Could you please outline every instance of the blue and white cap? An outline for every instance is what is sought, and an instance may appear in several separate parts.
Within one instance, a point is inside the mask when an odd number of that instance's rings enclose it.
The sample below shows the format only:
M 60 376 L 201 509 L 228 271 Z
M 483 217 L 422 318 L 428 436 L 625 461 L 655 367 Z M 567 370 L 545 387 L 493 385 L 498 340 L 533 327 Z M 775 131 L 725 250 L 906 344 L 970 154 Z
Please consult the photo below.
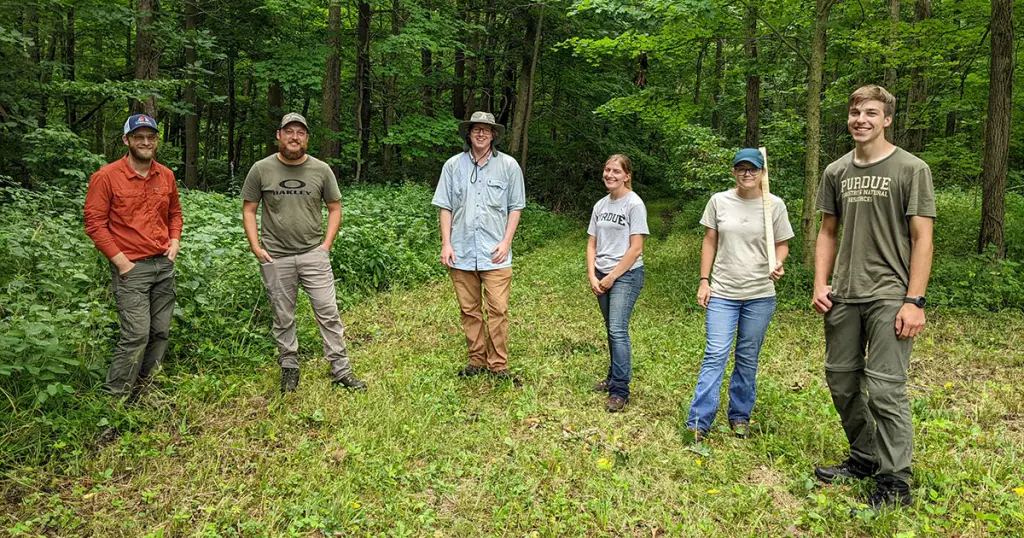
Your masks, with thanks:
M 137 114 L 129 117 L 124 124 L 123 130 L 123 134 L 127 135 L 137 129 L 144 127 L 148 127 L 158 131 L 158 126 L 155 119 L 145 114 Z

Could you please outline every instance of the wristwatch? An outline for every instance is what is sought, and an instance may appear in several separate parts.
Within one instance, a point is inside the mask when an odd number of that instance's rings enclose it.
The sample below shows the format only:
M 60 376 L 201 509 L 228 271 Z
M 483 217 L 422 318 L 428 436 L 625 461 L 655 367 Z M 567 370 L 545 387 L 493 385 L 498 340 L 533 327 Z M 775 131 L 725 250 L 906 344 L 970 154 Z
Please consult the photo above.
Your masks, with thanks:
M 925 307 L 926 301 L 924 296 L 918 297 L 904 297 L 904 303 L 914 304 L 916 306 L 923 309 Z

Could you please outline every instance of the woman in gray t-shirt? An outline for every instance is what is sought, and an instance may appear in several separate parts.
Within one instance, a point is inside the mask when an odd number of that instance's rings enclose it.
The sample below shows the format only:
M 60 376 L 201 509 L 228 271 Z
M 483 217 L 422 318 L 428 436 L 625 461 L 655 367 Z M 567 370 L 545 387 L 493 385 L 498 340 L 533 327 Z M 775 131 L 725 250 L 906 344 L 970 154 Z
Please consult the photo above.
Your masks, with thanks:
M 606 378 L 595 385 L 595 391 L 609 393 L 606 409 L 610 412 L 620 412 L 628 401 L 631 376 L 631 342 L 627 331 L 632 311 L 644 283 L 644 272 L 642 254 L 644 236 L 649 234 L 644 203 L 631 189 L 632 164 L 627 156 L 619 154 L 611 156 L 605 163 L 603 181 L 610 194 L 595 203 L 588 230 L 587 267 L 590 286 L 598 301 L 605 323 L 610 356 L 610 366 Z
M 756 392 L 756 377 L 759 352 L 775 308 L 774 281 L 784 276 L 783 263 L 788 254 L 788 241 L 793 235 L 784 201 L 775 196 L 770 196 L 774 249 L 777 261 L 774 268 L 768 268 L 764 206 L 761 184 L 765 173 L 763 156 L 758 149 L 746 148 L 737 152 L 733 162 L 735 188 L 712 195 L 700 223 L 707 228 L 702 248 L 700 282 L 697 297 L 698 303 L 706 309 L 706 349 L 687 423 L 696 441 L 701 440 L 710 429 L 718 409 L 720 388 L 735 334 L 735 363 L 729 387 L 728 423 L 738 437 L 746 437 Z

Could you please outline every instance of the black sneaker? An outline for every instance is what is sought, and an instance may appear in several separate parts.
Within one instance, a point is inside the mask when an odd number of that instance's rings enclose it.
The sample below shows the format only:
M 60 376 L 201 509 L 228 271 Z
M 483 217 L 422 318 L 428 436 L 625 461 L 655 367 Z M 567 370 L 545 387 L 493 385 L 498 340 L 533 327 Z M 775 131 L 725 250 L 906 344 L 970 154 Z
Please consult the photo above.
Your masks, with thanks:
M 511 381 L 514 387 L 518 388 L 522 386 L 522 381 L 508 370 L 506 368 L 505 370 L 489 371 L 491 375 L 492 375 L 502 381 L 507 380 Z
M 628 397 L 614 396 L 610 396 L 606 404 L 606 410 L 611 413 L 621 412 L 624 408 L 628 402 Z
M 367 384 L 357 378 L 351 372 L 331 381 L 332 385 L 336 387 L 340 386 L 343 387 L 354 390 L 362 390 L 367 388 Z
M 880 511 L 885 508 L 909 507 L 912 503 L 911 493 L 909 485 L 902 480 L 891 475 L 878 475 L 876 478 L 876 489 L 874 493 L 868 497 L 867 503 L 869 508 L 876 512 Z
M 280 389 L 282 394 L 295 391 L 299 383 L 299 368 L 282 368 L 281 383 Z
M 487 368 L 483 366 L 479 366 L 470 364 L 467 364 L 464 368 L 459 371 L 457 375 L 460 377 L 473 377 L 487 372 Z
M 607 393 L 609 390 L 609 383 L 607 379 L 603 379 L 593 385 L 593 391 L 599 393 Z
M 862 479 L 874 475 L 876 469 L 868 465 L 862 464 L 851 458 L 849 458 L 843 462 L 835 465 L 823 467 L 816 467 L 814 472 L 816 477 L 820 480 L 826 483 L 832 483 L 840 479 Z

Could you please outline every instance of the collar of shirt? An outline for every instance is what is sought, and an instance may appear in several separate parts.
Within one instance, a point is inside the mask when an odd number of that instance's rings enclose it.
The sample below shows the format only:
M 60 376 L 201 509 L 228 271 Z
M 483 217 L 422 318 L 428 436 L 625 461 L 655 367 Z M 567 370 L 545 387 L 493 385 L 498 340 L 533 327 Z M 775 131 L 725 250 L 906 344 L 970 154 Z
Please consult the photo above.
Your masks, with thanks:
M 479 164 L 472 154 L 472 149 L 467 150 L 465 153 L 472 164 L 478 168 L 482 168 L 488 165 L 495 156 L 495 151 L 494 153 L 493 147 L 489 152 L 486 160 L 483 165 Z
M 151 161 L 149 173 L 145 176 L 138 174 L 131 165 L 128 153 L 121 160 L 121 170 L 125 178 L 129 180 L 137 179 L 148 180 L 157 177 L 159 174 L 159 168 L 155 160 Z

